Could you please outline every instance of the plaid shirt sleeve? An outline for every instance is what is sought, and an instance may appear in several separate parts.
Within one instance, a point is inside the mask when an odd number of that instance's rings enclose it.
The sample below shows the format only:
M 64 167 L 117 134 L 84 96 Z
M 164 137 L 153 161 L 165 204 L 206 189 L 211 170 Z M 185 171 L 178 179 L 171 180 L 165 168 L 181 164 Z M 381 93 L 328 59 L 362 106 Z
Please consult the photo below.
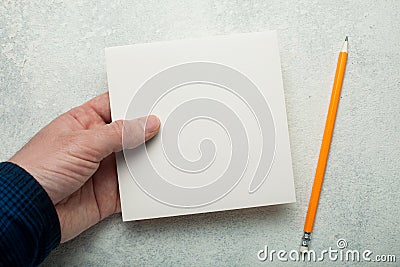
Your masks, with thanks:
M 45 191 L 41 186 L 30 174 L 20 167 L 10 162 L 0 163 L 0 266 L 35 266 L 40 264 L 45 258 L 60 242 L 60 225 L 55 208 L 51 200 Z

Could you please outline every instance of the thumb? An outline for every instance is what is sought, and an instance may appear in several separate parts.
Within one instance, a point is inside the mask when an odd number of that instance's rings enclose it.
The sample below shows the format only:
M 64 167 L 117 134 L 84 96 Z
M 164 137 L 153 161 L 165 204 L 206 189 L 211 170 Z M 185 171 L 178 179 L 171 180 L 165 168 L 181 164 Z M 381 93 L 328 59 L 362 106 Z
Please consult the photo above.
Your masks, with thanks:
M 160 120 L 154 114 L 147 117 L 143 117 L 131 120 L 118 120 L 98 128 L 91 130 L 93 140 L 92 144 L 95 151 L 99 153 L 100 160 L 106 157 L 113 152 L 118 152 L 124 149 L 131 149 L 136 147 L 143 143 L 157 134 L 160 128 Z

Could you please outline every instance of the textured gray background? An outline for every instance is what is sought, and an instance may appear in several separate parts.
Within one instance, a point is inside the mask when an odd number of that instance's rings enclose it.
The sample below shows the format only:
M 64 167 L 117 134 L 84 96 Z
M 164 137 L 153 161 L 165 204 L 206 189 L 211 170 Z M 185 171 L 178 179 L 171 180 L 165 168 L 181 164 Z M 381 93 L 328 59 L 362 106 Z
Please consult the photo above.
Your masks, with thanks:
M 350 53 L 333 142 L 313 238 L 313 248 L 318 251 L 336 246 L 337 238 L 346 238 L 351 249 L 371 249 L 376 254 L 396 254 L 400 257 L 399 206 L 400 170 L 400 104 L 400 1 L 211 1 L 40 1 L 0 1 L 0 133 L 2 144 L 0 160 L 6 160 L 43 126 L 56 116 L 107 90 L 104 54 L 104 47 L 117 45 L 255 31 L 278 30 L 297 197 L 297 204 L 125 223 L 117 215 L 99 224 L 72 241 L 62 245 L 52 253 L 44 264 L 48 266 L 65 265 L 156 265 L 160 266 L 179 265 L 268 265 L 257 261 L 256 253 L 267 244 L 271 250 L 298 248 L 317 159 L 336 65 L 337 54 L 345 35 L 349 35 Z

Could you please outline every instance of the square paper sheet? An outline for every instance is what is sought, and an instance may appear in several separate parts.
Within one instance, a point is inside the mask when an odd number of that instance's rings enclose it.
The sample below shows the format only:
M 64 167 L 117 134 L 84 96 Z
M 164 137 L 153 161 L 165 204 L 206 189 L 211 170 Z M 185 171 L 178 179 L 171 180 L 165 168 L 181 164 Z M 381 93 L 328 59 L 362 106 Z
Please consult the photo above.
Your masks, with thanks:
M 123 220 L 136 220 L 252 207 L 295 202 L 293 174 L 277 37 L 275 32 L 264 32 L 197 39 L 163 42 L 106 48 L 107 71 L 113 120 L 135 118 L 152 113 L 159 117 L 162 125 L 159 133 L 152 141 L 133 150 L 125 150 L 117 155 L 117 164 Z

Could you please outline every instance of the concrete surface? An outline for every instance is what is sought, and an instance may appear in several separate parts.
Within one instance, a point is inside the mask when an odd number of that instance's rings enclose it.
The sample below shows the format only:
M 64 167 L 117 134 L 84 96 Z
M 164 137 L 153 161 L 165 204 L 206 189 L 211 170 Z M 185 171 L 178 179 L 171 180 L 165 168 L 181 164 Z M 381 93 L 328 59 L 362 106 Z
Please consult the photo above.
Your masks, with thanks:
M 345 35 L 349 35 L 350 53 L 333 142 L 312 245 L 316 251 L 336 247 L 338 238 L 346 239 L 349 249 L 372 250 L 374 254 L 396 254 L 400 262 L 399 200 L 400 176 L 400 30 L 400 1 L 305 1 L 180 1 L 38 1 L 14 1 L 0 0 L 0 133 L 2 144 L 0 160 L 6 160 L 43 126 L 56 116 L 107 90 L 104 56 L 104 47 L 117 45 L 254 31 L 278 29 L 297 196 L 296 204 L 127 223 L 122 223 L 120 215 L 109 218 L 70 242 L 59 246 L 45 262 L 44 266 L 88 266 L 114 265 L 147 266 L 274 265 L 289 266 L 289 262 L 259 262 L 256 253 L 266 245 L 271 249 L 296 249 L 299 244 L 325 120 L 338 53 Z M 345 262 L 330 262 L 325 260 L 324 265 L 351 265 Z

